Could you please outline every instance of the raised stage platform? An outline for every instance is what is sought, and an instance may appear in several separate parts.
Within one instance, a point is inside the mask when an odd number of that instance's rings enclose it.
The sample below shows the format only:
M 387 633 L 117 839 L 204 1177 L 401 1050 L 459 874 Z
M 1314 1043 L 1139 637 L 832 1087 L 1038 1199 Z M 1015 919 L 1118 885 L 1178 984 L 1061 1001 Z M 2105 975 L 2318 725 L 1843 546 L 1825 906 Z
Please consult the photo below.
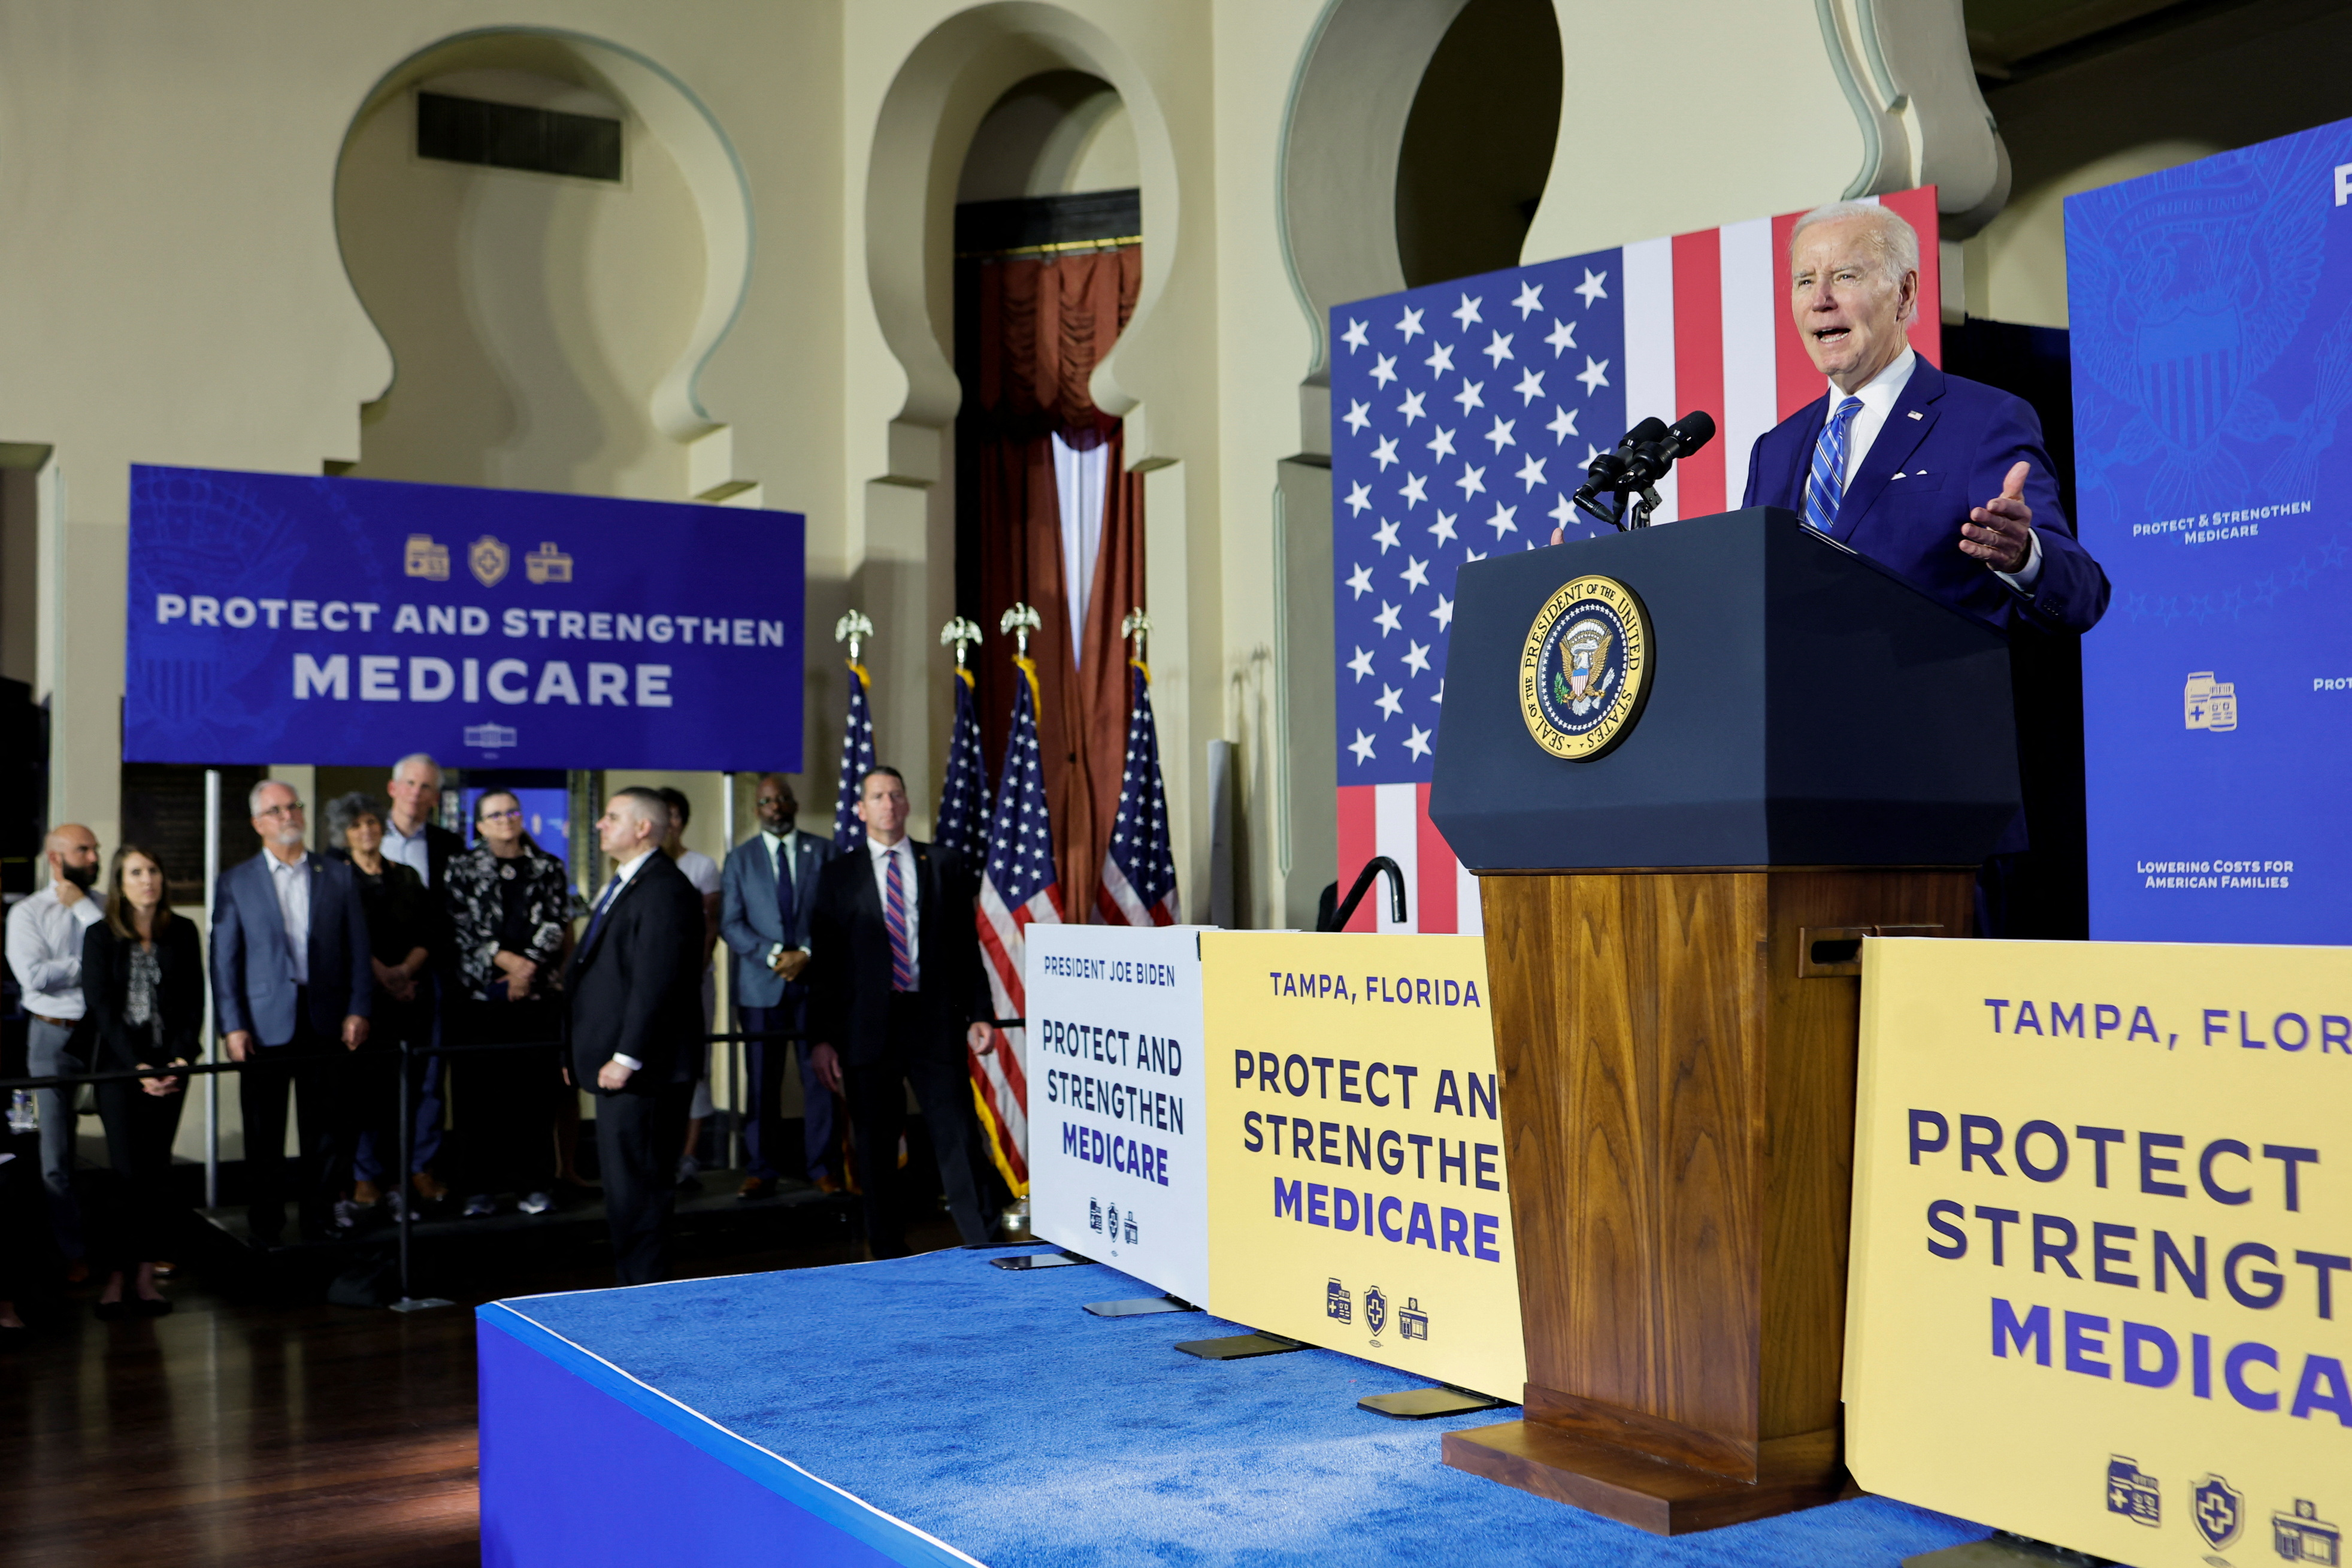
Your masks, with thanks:
M 488 1568 L 682 1563 L 1039 1565 L 1223 1564 L 1471 1565 L 1671 1564 L 1891 1568 L 1904 1557 L 1986 1536 L 1986 1528 L 1873 1497 L 1711 1532 L 1665 1540 L 1448 1468 L 1440 1460 L 1442 1432 L 1509 1418 L 1514 1412 L 1406 1423 L 1356 1409 L 1358 1397 L 1415 1385 L 1394 1372 L 1321 1349 L 1221 1363 L 1177 1352 L 1175 1342 L 1244 1331 L 1202 1312 L 1097 1319 L 1082 1304 L 1159 1293 L 1099 1264 L 1015 1273 L 989 1260 L 1042 1247 L 943 1252 L 894 1261 L 520 1299 L 479 1309 L 481 1543 Z

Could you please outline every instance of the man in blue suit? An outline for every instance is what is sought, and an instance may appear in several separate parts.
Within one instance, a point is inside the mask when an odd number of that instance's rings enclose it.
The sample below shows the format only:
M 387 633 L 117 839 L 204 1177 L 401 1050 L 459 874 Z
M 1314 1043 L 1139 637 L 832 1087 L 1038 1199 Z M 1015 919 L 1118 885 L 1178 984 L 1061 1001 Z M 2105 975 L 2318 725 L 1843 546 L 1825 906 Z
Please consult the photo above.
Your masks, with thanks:
M 265 853 L 224 873 L 217 885 L 212 938 L 212 970 L 215 1009 L 231 1060 L 247 1064 L 240 1078 L 250 1226 L 255 1242 L 274 1247 L 284 1236 L 286 1180 L 283 1151 L 289 1089 L 297 1086 L 305 1182 L 299 1194 L 302 1235 L 314 1239 L 325 1236 L 348 1172 L 362 1108 L 352 1102 L 348 1055 L 366 1041 L 374 985 L 364 912 L 349 865 L 306 853 L 304 806 L 289 784 L 267 780 L 252 789 L 247 805 Z
M 1941 373 L 1909 348 L 1906 329 L 1919 309 L 1918 237 L 1895 212 L 1873 203 L 1836 203 L 1805 215 L 1793 230 L 1790 260 L 1792 316 L 1809 354 L 1830 383 L 1827 393 L 1756 440 L 1743 504 L 1781 506 L 1799 512 L 1811 526 L 1891 569 L 1940 601 L 2000 627 L 2083 633 L 2097 622 L 2108 603 L 2109 584 L 2064 518 L 2038 419 L 2024 401 L 1987 385 Z
M 762 774 L 756 799 L 761 831 L 729 852 L 722 874 L 721 936 L 734 955 L 733 994 L 746 1033 L 801 1029 L 805 1021 L 811 916 L 819 870 L 831 853 L 831 840 L 796 829 L 797 797 L 782 774 Z M 803 1148 L 797 1161 L 784 1149 L 781 1112 L 783 1068 L 793 1053 L 791 1041 L 747 1041 L 747 1062 L 755 1110 L 744 1131 L 749 1172 L 737 1194 L 747 1199 L 769 1195 L 782 1173 L 803 1173 L 826 1192 L 838 1190 L 833 1171 L 838 1167 L 834 1096 L 813 1072 L 804 1043 L 798 1056 L 804 1099 Z

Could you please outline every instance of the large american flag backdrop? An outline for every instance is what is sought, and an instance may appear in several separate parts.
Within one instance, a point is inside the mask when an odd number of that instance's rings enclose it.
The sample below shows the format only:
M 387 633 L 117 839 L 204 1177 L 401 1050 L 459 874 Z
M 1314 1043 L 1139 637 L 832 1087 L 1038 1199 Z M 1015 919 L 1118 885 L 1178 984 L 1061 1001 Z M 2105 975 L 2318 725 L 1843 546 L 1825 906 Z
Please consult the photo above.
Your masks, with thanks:
M 1716 416 L 1720 434 L 1663 482 L 1656 522 L 1718 513 L 1739 504 L 1754 439 L 1825 391 L 1789 316 L 1785 261 L 1796 212 L 1423 287 L 1334 308 L 1330 318 L 1339 873 L 1343 893 L 1369 858 L 1386 854 L 1402 868 L 1411 894 L 1406 922 L 1392 922 L 1385 897 L 1367 897 L 1348 929 L 1436 932 L 1481 931 L 1475 884 L 1428 818 L 1428 801 L 1457 568 L 1466 561 L 1538 548 L 1562 522 L 1571 541 L 1601 531 L 1569 501 L 1591 459 L 1643 416 L 1672 421 L 1696 408 Z M 1910 338 L 1925 359 L 1941 363 L 1933 186 L 1880 196 L 1921 235 L 1920 308 Z

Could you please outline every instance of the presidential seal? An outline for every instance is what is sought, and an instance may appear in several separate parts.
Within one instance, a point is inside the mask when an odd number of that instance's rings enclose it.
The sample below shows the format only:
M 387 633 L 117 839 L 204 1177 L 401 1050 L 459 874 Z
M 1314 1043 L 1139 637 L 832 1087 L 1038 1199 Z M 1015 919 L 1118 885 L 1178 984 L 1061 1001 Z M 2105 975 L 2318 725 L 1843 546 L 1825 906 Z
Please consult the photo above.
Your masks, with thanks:
M 1592 574 L 1568 583 L 1551 595 L 1533 621 L 1525 642 L 1519 675 L 1519 702 L 1529 734 L 1549 753 L 1570 761 L 1591 761 L 1612 749 L 1636 723 L 1647 693 L 1652 655 L 1649 623 L 1639 599 L 1622 582 Z

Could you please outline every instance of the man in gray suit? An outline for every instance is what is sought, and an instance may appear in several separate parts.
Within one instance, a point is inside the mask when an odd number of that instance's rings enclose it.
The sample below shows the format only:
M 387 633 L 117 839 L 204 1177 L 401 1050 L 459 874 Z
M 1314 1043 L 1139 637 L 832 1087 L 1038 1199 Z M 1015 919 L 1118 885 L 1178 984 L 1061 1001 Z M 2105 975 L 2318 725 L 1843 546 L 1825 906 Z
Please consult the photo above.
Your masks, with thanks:
M 255 1242 L 272 1247 L 283 1237 L 286 1176 L 282 1154 L 289 1089 L 297 1088 L 305 1183 L 299 1196 L 303 1236 L 324 1237 L 352 1159 L 358 1120 L 347 1056 L 366 1041 L 374 985 L 364 911 L 349 865 L 306 853 L 304 806 L 289 784 L 266 780 L 251 790 L 247 805 L 265 853 L 222 874 L 217 888 L 211 942 L 215 1006 L 231 1060 L 247 1064 L 240 1078 L 250 1225 Z
M 832 851 L 829 839 L 796 829 L 797 798 L 784 776 L 769 773 L 759 780 L 757 803 L 761 831 L 730 851 L 722 876 L 721 936 L 734 955 L 733 992 L 744 1032 L 800 1029 L 804 1024 L 810 919 L 819 868 Z M 744 1130 L 749 1173 L 737 1195 L 747 1199 L 767 1196 L 782 1174 L 802 1173 L 826 1192 L 837 1191 L 835 1097 L 814 1075 L 804 1044 L 799 1054 L 804 1098 L 803 1160 L 795 1162 L 783 1146 L 781 1092 L 791 1041 L 747 1041 L 747 1062 L 755 1109 Z

